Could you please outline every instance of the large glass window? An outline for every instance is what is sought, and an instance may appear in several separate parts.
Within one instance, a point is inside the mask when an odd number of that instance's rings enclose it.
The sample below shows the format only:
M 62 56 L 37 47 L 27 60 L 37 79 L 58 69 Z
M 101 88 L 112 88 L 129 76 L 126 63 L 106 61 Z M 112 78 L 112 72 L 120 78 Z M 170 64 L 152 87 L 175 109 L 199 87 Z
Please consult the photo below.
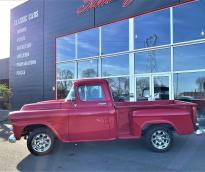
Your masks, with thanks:
M 92 59 L 94 60 L 83 61 L 79 62 L 78 65 L 78 78 L 86 78 L 97 77 L 98 75 L 98 60 L 96 60 Z
M 201 69 L 205 69 L 205 44 L 195 44 L 197 45 L 192 45 L 188 46 L 178 47 L 174 48 L 174 70 L 188 70 Z
M 56 54 L 57 62 L 69 60 L 71 60 L 75 59 L 75 35 L 68 35 L 70 36 L 61 37 L 56 40 Z
M 171 67 L 171 52 L 169 48 L 168 49 L 164 49 L 158 50 L 149 51 L 137 53 L 135 53 L 135 73 L 139 74 L 140 73 L 153 73 L 162 72 L 166 72 L 170 71 Z
M 103 58 L 102 61 L 102 75 L 105 76 L 111 76 L 124 75 L 128 75 L 129 73 L 129 55 L 122 55 L 124 56 L 120 56 L 109 58 L 111 57 L 107 58 Z
M 205 14 L 204 10 L 205 8 L 205 0 L 201 0 L 193 3 L 191 3 L 179 6 L 174 8 L 174 42 L 188 41 L 196 39 L 200 39 L 205 38 L 205 22 L 204 18 Z
M 167 44 L 171 43 L 170 42 L 170 18 L 169 9 L 168 9 L 152 13 L 145 15 L 140 16 L 135 18 L 135 36 L 135 49 L 141 48 L 145 48 L 150 47 Z
M 124 21 L 123 21 L 105 26 L 102 27 L 102 54 L 117 53 L 117 52 L 128 51 L 129 49 L 129 22 L 130 21 L 126 20 Z
M 74 78 L 75 70 L 75 64 L 73 63 L 60 63 L 62 64 L 57 64 L 57 80 L 68 79 L 72 79 Z
M 107 80 L 109 83 L 110 88 L 112 93 L 113 99 L 116 101 L 128 101 L 129 99 L 129 77 L 119 77 L 117 78 L 107 78 Z
M 175 98 L 179 98 L 183 96 L 188 96 L 197 99 L 205 99 L 205 72 L 197 72 L 193 73 L 189 73 L 175 74 L 174 77 L 174 82 Z
M 72 87 L 73 83 L 74 82 L 67 80 L 69 81 L 57 81 L 57 97 L 58 99 L 62 99 L 66 98 L 67 95 Z
M 92 29 L 87 31 L 78 33 L 77 39 L 78 51 L 78 58 L 90 57 L 94 56 L 98 56 L 99 54 L 99 28 L 95 28 L 97 29 Z
M 205 72 L 197 72 L 195 73 L 189 73 L 175 74 L 174 77 L 174 85 L 175 99 L 181 100 L 184 101 L 192 102 L 197 104 L 197 114 L 199 118 L 204 118 L 205 116 Z

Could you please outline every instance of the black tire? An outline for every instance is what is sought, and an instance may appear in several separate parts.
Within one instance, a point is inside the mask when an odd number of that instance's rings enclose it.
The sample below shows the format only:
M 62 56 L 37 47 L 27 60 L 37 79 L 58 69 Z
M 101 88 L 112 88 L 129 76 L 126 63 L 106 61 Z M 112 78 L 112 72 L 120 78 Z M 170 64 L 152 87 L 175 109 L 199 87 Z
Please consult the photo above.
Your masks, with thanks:
M 145 136 L 145 143 L 149 149 L 150 149 L 155 152 L 167 152 L 171 147 L 173 143 L 173 134 L 171 130 L 167 127 L 163 126 L 153 126 L 146 131 Z
M 54 147 L 55 137 L 54 135 L 49 129 L 45 128 L 40 128 L 33 130 L 28 137 L 27 142 L 27 147 L 31 154 L 39 156 L 48 154 L 52 151 Z M 39 145 L 39 140 L 36 139 L 45 139 L 47 143 L 48 144 L 42 143 L 42 144 L 40 143 Z M 44 145 L 44 144 L 49 146 L 44 146 L 47 148 L 43 148 L 46 150 L 42 150 L 44 149 L 40 147 Z M 35 142 L 37 141 L 38 143 Z M 37 145 L 36 147 L 34 146 Z

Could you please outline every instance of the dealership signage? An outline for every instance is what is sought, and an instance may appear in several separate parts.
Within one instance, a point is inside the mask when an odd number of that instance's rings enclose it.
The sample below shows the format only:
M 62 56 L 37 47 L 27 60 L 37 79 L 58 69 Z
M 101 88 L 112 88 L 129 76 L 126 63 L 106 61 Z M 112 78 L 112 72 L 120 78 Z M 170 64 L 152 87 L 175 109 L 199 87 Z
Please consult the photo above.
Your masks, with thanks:
M 81 14 L 86 12 L 92 9 L 104 6 L 105 5 L 109 4 L 113 2 L 113 0 L 83 0 L 84 4 L 83 6 L 77 9 L 77 14 Z M 134 0 L 122 0 L 122 7 L 126 7 L 130 5 Z
M 16 59 L 15 62 L 16 76 L 22 76 L 26 75 L 28 71 L 26 69 L 30 68 L 29 67 L 37 64 L 37 62 L 36 58 L 31 56 L 32 53 L 31 52 L 32 49 L 35 44 L 33 41 L 34 38 L 29 34 L 33 31 L 33 26 L 38 22 L 39 14 L 39 10 L 35 10 L 25 15 L 21 16 L 16 19 L 13 20 L 13 31 L 14 29 L 13 36 L 14 40 L 16 40 L 15 44 L 15 48 L 14 50 Z M 15 39 L 14 37 L 15 34 Z M 32 25 L 31 23 L 32 21 Z
M 32 20 L 36 18 L 38 18 L 39 14 L 38 10 L 36 11 L 35 11 L 31 13 L 30 13 L 27 15 L 25 15 L 19 18 L 14 20 L 14 26 L 16 26 L 27 22 Z

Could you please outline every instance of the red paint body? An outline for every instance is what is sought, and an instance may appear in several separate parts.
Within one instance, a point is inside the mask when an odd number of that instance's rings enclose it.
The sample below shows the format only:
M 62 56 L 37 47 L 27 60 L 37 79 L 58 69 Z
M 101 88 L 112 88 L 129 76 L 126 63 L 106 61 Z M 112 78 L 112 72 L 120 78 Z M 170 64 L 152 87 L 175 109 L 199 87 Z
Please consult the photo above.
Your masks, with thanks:
M 33 125 L 43 125 L 48 127 L 56 136 L 60 140 L 64 142 L 75 142 L 90 141 L 107 140 L 140 138 L 143 130 L 148 126 L 154 124 L 168 124 L 174 128 L 177 134 L 191 134 L 195 131 L 196 113 L 196 104 L 192 103 L 187 103 L 179 101 L 169 100 L 146 102 L 113 102 L 112 96 L 107 81 L 103 79 L 92 79 L 88 80 L 79 80 L 74 83 L 75 93 L 76 99 L 71 101 L 61 100 L 54 100 L 41 102 L 33 104 L 24 105 L 20 111 L 10 112 L 9 117 L 13 125 L 13 132 L 18 141 L 24 134 L 24 128 Z M 80 100 L 77 90 L 78 87 L 82 85 L 94 85 L 96 84 L 101 86 L 105 95 L 105 101 L 96 101 L 88 102 Z

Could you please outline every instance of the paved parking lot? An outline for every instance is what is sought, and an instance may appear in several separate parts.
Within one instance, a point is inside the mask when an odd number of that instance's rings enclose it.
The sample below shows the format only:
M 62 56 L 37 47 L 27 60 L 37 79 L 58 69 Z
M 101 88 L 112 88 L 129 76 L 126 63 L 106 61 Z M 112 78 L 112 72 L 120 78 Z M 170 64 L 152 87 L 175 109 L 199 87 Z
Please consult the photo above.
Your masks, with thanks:
M 52 154 L 41 157 L 36 157 L 30 154 L 27 149 L 26 143 L 23 139 L 14 144 L 9 144 L 7 140 L 10 130 L 9 131 L 10 124 L 0 123 L 0 171 L 66 171 L 84 171 L 88 172 L 97 171 L 140 171 L 138 172 L 147 171 L 170 171 L 185 172 L 191 171 L 196 172 L 198 171 L 205 172 L 205 136 L 176 136 L 172 150 L 164 154 L 151 152 L 145 148 L 142 141 L 138 140 L 103 142 L 77 143 L 79 144 L 69 143 L 64 144 L 58 142 L 56 148 Z

